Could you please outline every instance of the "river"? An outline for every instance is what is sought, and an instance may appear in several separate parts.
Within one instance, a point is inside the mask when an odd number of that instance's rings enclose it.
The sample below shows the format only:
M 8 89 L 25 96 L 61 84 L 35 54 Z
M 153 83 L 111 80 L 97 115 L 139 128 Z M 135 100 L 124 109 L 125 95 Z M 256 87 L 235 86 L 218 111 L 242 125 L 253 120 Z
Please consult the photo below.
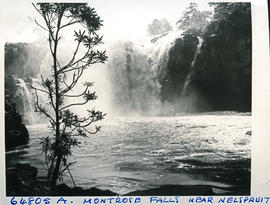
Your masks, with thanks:
M 148 117 L 135 116 L 131 117 L 113 117 L 103 120 L 100 124 L 102 128 L 101 132 L 88 138 L 81 138 L 82 145 L 75 149 L 71 161 L 76 161 L 71 170 L 77 185 L 85 188 L 94 187 L 111 190 L 120 194 L 124 194 L 132 191 L 153 188 L 162 185 L 190 185 L 203 184 L 224 187 L 228 187 L 241 184 L 250 184 L 250 178 L 243 173 L 250 175 L 250 146 L 251 136 L 246 134 L 251 128 L 251 113 L 221 112 L 211 112 L 213 113 L 190 114 L 170 116 Z M 38 175 L 40 179 L 44 178 L 46 171 L 39 138 L 50 134 L 46 124 L 28 125 L 30 136 L 29 145 L 16 148 L 6 154 L 8 166 L 17 163 L 28 163 L 38 168 Z M 67 174 L 63 180 L 72 186 L 70 178 Z

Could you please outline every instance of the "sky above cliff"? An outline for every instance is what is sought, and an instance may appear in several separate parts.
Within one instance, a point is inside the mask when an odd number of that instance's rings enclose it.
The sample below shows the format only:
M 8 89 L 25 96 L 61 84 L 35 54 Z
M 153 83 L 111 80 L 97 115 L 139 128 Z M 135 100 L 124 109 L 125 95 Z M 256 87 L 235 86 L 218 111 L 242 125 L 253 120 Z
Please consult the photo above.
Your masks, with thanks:
M 104 21 L 104 26 L 100 32 L 104 35 L 104 40 L 135 40 L 143 38 L 146 34 L 147 25 L 151 23 L 155 19 L 167 18 L 174 27 L 176 21 L 180 18 L 182 12 L 188 5 L 190 1 L 168 0 L 136 0 L 131 1 L 123 0 L 95 0 L 93 1 L 88 1 L 89 5 L 94 8 Z M 31 4 L 31 1 L 26 0 L 22 1 L 10 0 L 9 1 L 1 2 L 1 31 L 6 42 L 25 42 L 46 41 L 46 35 L 30 18 L 38 17 L 37 13 Z M 204 10 L 209 9 L 207 1 L 198 1 L 199 9 Z

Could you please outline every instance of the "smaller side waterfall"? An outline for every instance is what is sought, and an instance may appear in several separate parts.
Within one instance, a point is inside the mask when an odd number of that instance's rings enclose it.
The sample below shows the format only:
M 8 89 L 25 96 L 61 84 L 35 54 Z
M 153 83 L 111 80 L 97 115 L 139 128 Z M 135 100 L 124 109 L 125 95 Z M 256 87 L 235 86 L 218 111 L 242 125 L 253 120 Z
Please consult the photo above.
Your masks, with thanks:
M 23 113 L 22 113 L 24 121 L 27 124 L 33 124 L 40 123 L 44 121 L 40 115 L 36 112 L 35 111 L 35 97 L 28 85 L 30 83 L 25 82 L 25 80 L 21 78 L 17 78 L 18 82 L 18 87 L 19 94 L 22 99 L 23 105 Z
M 193 59 L 191 63 L 190 70 L 188 74 L 184 83 L 183 89 L 182 91 L 182 95 L 185 96 L 187 91 L 187 89 L 190 83 L 192 75 L 193 75 L 194 71 L 194 69 L 193 68 L 199 54 L 201 50 L 202 42 L 203 44 L 203 39 L 201 37 L 197 37 L 199 42 L 197 46 L 197 48 Z

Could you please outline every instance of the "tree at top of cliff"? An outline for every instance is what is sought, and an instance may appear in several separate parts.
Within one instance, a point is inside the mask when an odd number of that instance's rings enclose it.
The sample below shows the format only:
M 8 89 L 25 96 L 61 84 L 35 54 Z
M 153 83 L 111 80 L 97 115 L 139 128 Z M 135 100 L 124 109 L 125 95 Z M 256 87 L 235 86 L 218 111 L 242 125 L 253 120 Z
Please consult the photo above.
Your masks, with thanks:
M 47 180 L 49 186 L 54 187 L 58 181 L 66 171 L 71 175 L 69 168 L 73 163 L 68 162 L 68 158 L 72 153 L 74 147 L 79 146 L 80 142 L 76 136 L 86 137 L 90 134 L 94 134 L 100 131 L 100 127 L 96 125 L 93 131 L 89 130 L 89 126 L 93 123 L 103 119 L 105 115 L 101 111 L 87 110 L 88 117 L 81 117 L 71 111 L 71 107 L 83 105 L 97 98 L 96 93 L 90 90 L 93 85 L 92 81 L 83 83 L 85 89 L 80 93 L 73 94 L 84 72 L 92 65 L 98 63 L 104 63 L 107 58 L 105 51 L 96 50 L 95 48 L 102 43 L 102 37 L 96 33 L 102 25 L 102 22 L 95 10 L 84 3 L 39 3 L 33 5 L 42 18 L 44 23 L 39 22 L 35 20 L 36 24 L 48 34 L 48 44 L 52 60 L 52 65 L 47 69 L 50 74 L 48 78 L 41 77 L 42 87 L 33 87 L 36 94 L 36 107 L 37 111 L 46 116 L 50 122 L 50 127 L 54 136 L 42 137 L 42 149 L 45 154 L 45 159 L 48 171 Z M 74 49 L 71 58 L 65 62 L 59 61 L 61 40 L 67 33 L 66 28 L 74 30 Z M 41 105 L 39 99 L 41 93 L 48 95 L 48 106 Z M 73 103 L 67 103 L 70 98 L 74 99 Z
M 214 8 L 214 12 L 213 19 L 215 21 L 220 21 L 225 20 L 233 14 L 235 15 L 235 13 L 250 15 L 250 10 L 251 8 L 250 3 L 246 2 L 235 2 L 231 3 L 227 2 L 224 2 L 220 3 L 209 3 L 210 6 Z
M 154 19 L 151 24 L 150 23 L 147 27 L 147 31 L 149 35 L 156 35 L 164 33 L 172 30 L 172 26 L 171 25 L 168 21 L 168 20 L 164 18 L 162 19 Z
M 205 29 L 209 22 L 211 13 L 210 11 L 200 11 L 197 4 L 195 3 L 190 3 L 190 5 L 186 8 L 182 14 L 182 16 L 176 23 L 178 28 L 184 30 L 188 31 L 193 31 L 199 33 L 200 33 Z

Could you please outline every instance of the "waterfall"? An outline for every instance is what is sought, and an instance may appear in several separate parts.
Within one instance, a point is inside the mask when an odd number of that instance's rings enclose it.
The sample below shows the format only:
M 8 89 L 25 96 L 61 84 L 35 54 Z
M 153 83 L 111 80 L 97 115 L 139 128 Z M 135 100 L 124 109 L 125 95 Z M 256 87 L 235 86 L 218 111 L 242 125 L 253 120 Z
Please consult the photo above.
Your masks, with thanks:
M 36 101 L 34 92 L 33 91 L 29 86 L 30 83 L 26 82 L 23 78 L 16 78 L 18 81 L 18 85 L 17 83 L 19 96 L 21 99 L 22 105 L 19 106 L 22 107 L 21 112 L 21 113 L 23 117 L 24 123 L 29 124 L 47 123 L 46 117 L 36 112 L 35 111 L 35 101 Z M 39 102 L 44 106 L 46 105 L 47 97 L 47 96 L 42 93 L 39 93 Z M 40 84 L 40 81 L 36 78 L 30 78 L 28 79 L 33 82 L 30 82 L 35 86 Z
M 34 107 L 35 100 L 25 81 L 23 79 L 19 78 L 17 79 L 19 82 L 19 86 L 21 89 L 21 95 L 23 103 L 23 110 L 24 108 L 23 114 L 24 120 L 28 122 L 28 124 L 33 124 L 37 122 L 38 116 L 37 118 L 37 113 L 33 112 L 35 111 L 35 105 Z
M 183 112 L 188 111 L 186 104 L 193 100 L 188 100 L 184 98 L 193 72 L 193 68 L 202 45 L 202 39 L 198 38 L 199 42 L 194 56 L 190 66 L 190 70 L 185 80 L 184 86 L 182 88 L 182 97 L 176 98 L 172 101 L 162 101 L 161 95 L 163 87 L 162 80 L 168 71 L 169 54 L 171 49 L 175 44 L 176 39 L 184 38 L 184 31 L 180 30 L 175 30 L 147 38 L 141 42 L 122 41 L 106 42 L 104 49 L 109 57 L 109 61 L 104 64 L 96 64 L 90 67 L 84 74 L 77 87 L 72 90 L 72 94 L 77 94 L 84 89 L 83 82 L 87 81 L 94 82 L 94 86 L 92 91 L 96 91 L 98 96 L 97 100 L 90 102 L 83 106 L 72 107 L 72 111 L 84 117 L 85 110 L 95 108 L 111 115 L 132 115 L 136 114 L 143 115 L 150 115 L 171 114 L 177 112 Z M 35 108 L 34 103 L 35 98 L 23 78 L 18 80 L 23 94 L 24 108 L 24 118 L 29 124 L 40 122 L 40 115 L 34 112 Z M 51 60 L 49 55 L 45 55 L 40 66 L 40 71 L 43 76 L 48 75 L 48 67 L 50 66 Z M 41 103 L 46 107 L 48 111 L 52 108 L 47 103 L 48 99 L 43 93 L 39 93 Z M 59 58 L 65 58 L 70 52 L 64 49 Z M 38 80 L 32 78 L 33 86 L 40 87 Z M 65 103 L 72 103 L 74 99 L 66 99 Z
M 197 57 L 199 54 L 201 50 L 202 42 L 203 44 L 203 39 L 201 37 L 197 37 L 199 42 L 197 46 L 197 48 L 193 59 L 191 63 L 190 70 L 188 74 L 184 83 L 183 89 L 182 92 L 182 96 L 186 96 L 188 86 L 189 86 L 191 79 L 192 76 L 194 72 L 193 68 L 196 61 Z
M 182 31 L 174 31 L 161 34 L 153 37 L 140 44 L 131 42 L 114 42 L 110 47 L 109 52 L 109 62 L 108 64 L 112 89 L 112 98 L 113 110 L 120 111 L 120 114 L 142 114 L 151 115 L 160 114 L 160 110 L 162 109 L 162 104 L 160 97 L 161 86 L 159 80 L 166 70 L 169 57 L 169 51 L 173 44 L 176 38 L 181 36 Z

